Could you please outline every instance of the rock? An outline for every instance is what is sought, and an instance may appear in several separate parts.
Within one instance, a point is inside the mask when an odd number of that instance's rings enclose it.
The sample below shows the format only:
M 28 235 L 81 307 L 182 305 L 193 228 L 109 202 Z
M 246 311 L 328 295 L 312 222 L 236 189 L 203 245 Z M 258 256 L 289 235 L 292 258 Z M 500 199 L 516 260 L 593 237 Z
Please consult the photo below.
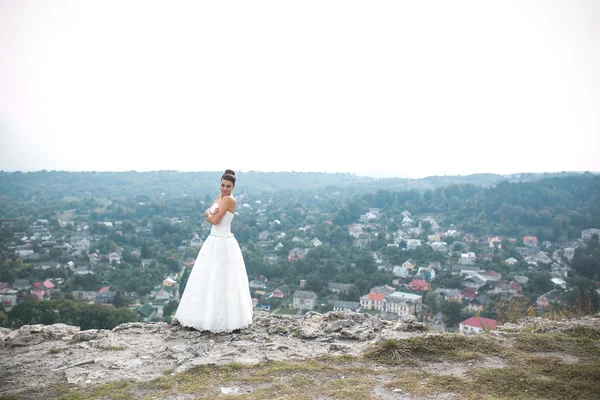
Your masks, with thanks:
M 10 342 L 10 346 L 28 346 L 38 344 L 46 340 L 51 340 L 70 339 L 78 332 L 80 328 L 64 324 L 40 325 L 27 325 L 23 326 L 17 330 L 10 332 L 6 340 Z
M 81 331 L 73 335 L 72 342 L 82 342 L 96 339 L 100 339 L 104 337 L 108 336 L 110 331 L 105 330 L 93 329 Z
M 339 351 L 345 353 L 346 353 L 350 351 L 350 347 L 346 345 L 337 343 L 334 343 L 329 346 L 330 351 Z
M 169 324 L 162 322 L 131 322 L 122 324 L 112 329 L 113 332 L 118 332 L 125 331 L 128 333 L 143 333 L 165 331 L 169 331 Z
M 239 387 L 220 387 L 221 393 L 225 395 L 239 395 L 241 392 Z
M 0 326 L 0 341 L 3 341 L 8 338 L 11 332 L 11 330 L 7 328 L 1 328 Z
M 84 382 L 87 380 L 89 372 L 86 369 L 82 368 L 74 367 L 65 370 L 66 377 L 68 385 L 69 384 L 79 384 Z

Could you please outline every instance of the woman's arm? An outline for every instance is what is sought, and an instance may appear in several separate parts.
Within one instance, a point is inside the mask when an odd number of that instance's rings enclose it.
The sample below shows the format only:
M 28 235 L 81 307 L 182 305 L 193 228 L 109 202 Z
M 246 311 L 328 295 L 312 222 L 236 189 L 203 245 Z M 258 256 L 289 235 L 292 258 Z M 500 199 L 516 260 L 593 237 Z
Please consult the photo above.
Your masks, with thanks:
M 221 201 L 215 214 L 210 214 L 210 210 L 205 211 L 205 216 L 207 221 L 214 225 L 218 224 L 224 215 L 226 211 L 230 209 L 235 202 L 232 198 L 226 195 Z

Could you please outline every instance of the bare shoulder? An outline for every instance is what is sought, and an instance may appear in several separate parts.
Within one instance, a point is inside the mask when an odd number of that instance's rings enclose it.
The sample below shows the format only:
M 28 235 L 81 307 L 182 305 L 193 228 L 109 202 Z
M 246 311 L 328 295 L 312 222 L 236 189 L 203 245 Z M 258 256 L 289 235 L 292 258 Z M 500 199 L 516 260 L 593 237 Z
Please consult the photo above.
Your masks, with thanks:
M 225 205 L 234 205 L 236 204 L 236 200 L 231 196 L 225 196 L 221 201 L 222 204 Z

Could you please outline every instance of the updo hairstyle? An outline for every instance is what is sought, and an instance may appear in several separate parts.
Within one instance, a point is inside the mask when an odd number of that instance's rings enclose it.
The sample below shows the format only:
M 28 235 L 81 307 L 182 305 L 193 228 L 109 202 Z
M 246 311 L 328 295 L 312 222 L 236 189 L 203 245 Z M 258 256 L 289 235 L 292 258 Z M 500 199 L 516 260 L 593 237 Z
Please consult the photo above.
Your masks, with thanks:
M 222 180 L 226 180 L 232 182 L 235 187 L 236 179 L 235 172 L 232 170 L 227 168 L 221 178 Z

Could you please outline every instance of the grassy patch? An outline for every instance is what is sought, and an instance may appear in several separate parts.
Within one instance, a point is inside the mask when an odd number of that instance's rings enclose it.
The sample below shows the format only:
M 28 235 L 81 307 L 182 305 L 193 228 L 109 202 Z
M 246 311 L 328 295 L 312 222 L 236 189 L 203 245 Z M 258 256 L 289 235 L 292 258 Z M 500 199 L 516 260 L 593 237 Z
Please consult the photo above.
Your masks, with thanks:
M 506 368 L 490 369 L 474 369 L 469 372 L 472 377 L 471 386 L 485 388 L 487 393 L 499 398 L 508 399 L 600 399 L 600 363 L 565 364 L 555 360 L 546 359 L 545 361 L 540 361 L 535 365 L 528 363 L 525 368 L 521 366 L 511 366 Z
M 449 361 L 464 361 L 481 359 L 485 355 L 489 356 L 498 354 L 500 350 L 497 341 L 484 335 L 470 336 L 447 334 L 422 337 L 414 337 L 406 339 L 390 339 L 377 344 L 365 353 L 365 358 L 378 362 L 396 364 L 414 361 L 436 362 Z
M 412 394 L 421 395 L 437 394 L 450 392 L 451 393 L 458 394 L 460 399 L 473 399 L 477 398 L 472 387 L 470 387 L 469 382 L 459 377 L 453 376 L 442 376 L 425 372 L 402 371 L 397 378 L 392 381 L 385 384 L 386 387 L 392 390 L 397 388 Z
M 558 351 L 565 352 L 582 357 L 600 357 L 600 330 L 579 326 L 563 330 L 546 333 L 525 333 L 515 335 L 515 348 L 528 352 L 545 352 Z
M 18 400 L 21 398 L 16 395 L 12 394 L 8 394 L 6 395 L 0 395 L 0 400 Z
M 55 354 L 59 353 L 68 349 L 69 348 L 52 348 L 48 350 L 49 355 L 50 354 Z

